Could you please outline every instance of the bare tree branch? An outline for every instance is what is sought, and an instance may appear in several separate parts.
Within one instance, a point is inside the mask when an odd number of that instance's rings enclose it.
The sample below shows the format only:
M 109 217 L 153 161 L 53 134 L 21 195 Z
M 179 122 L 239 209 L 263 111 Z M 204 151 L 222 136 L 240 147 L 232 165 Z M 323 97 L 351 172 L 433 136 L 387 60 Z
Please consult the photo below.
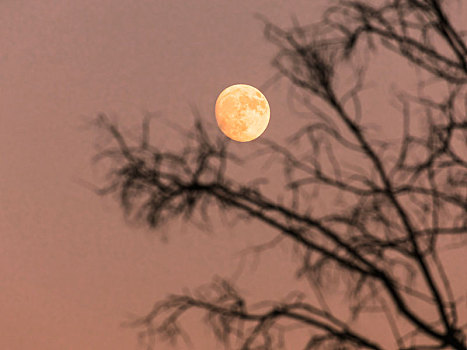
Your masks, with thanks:
M 147 315 L 129 324 L 142 330 L 140 334 L 150 349 L 160 337 L 164 340 L 189 339 L 181 325 L 182 316 L 190 310 L 201 310 L 213 333 L 223 344 L 241 349 L 281 349 L 286 347 L 287 333 L 296 326 L 311 330 L 304 349 L 391 349 L 466 349 L 465 314 L 459 311 L 460 296 L 455 294 L 450 273 L 445 269 L 441 242 L 463 238 L 456 248 L 465 247 L 467 227 L 467 49 L 463 34 L 452 24 L 446 2 L 434 0 L 393 0 L 380 2 L 361 1 L 342 1 L 330 7 L 318 26 L 300 26 L 297 21 L 291 29 L 280 28 L 262 17 L 266 38 L 279 50 L 271 63 L 281 75 L 288 78 L 294 88 L 291 98 L 309 110 L 309 115 L 284 144 L 262 139 L 249 159 L 241 159 L 228 149 L 228 143 L 220 138 L 213 140 L 207 131 L 197 110 L 193 109 L 196 119 L 193 131 L 179 131 L 188 142 L 180 151 L 164 151 L 149 141 L 150 117 L 143 120 L 141 139 L 135 147 L 131 145 L 116 125 L 102 114 L 96 124 L 110 134 L 116 143 L 96 156 L 95 160 L 111 160 L 107 181 L 99 194 L 116 194 L 127 216 L 155 228 L 178 217 L 203 225 L 208 223 L 213 210 L 235 213 L 264 224 L 276 232 L 272 240 L 248 249 L 245 254 L 259 254 L 284 242 L 293 242 L 300 262 L 295 274 L 299 278 L 306 278 L 317 303 L 305 302 L 306 292 L 293 292 L 291 299 L 266 303 L 255 309 L 227 280 L 218 278 L 206 288 L 158 302 Z M 353 59 L 358 53 L 376 49 L 380 46 L 392 50 L 406 63 L 425 72 L 428 78 L 420 78 L 417 92 L 395 91 L 397 118 L 402 130 L 401 138 L 393 140 L 381 133 L 375 136 L 365 122 L 362 93 L 365 88 L 365 71 L 371 60 L 356 66 Z M 323 277 L 329 266 L 345 276 L 348 298 L 348 313 L 355 322 L 375 312 L 383 316 L 395 345 L 388 347 L 332 310 L 326 299 Z M 231 162 L 241 165 L 250 160 L 257 162 L 274 160 L 282 166 L 284 183 L 282 199 L 273 199 L 262 187 L 263 179 L 244 184 L 230 177 L 226 167 Z M 355 82 L 344 90 L 337 80 L 343 66 L 353 68 Z M 447 86 L 446 95 L 434 97 L 423 91 L 432 79 Z M 313 203 L 333 201 L 343 205 L 320 208 Z

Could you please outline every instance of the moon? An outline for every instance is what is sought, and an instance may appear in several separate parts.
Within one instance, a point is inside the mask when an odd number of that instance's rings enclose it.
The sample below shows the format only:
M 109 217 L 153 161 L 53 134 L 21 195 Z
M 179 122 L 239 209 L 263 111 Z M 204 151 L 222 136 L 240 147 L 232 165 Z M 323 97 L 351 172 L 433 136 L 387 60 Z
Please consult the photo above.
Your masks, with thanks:
M 237 84 L 228 87 L 221 92 L 216 100 L 215 109 L 215 114 L 217 123 L 221 131 L 228 137 L 236 141 L 243 142 L 251 141 L 257 138 L 264 132 L 268 125 L 270 118 L 270 110 L 268 102 L 264 95 L 257 89 L 252 86 L 244 84 Z

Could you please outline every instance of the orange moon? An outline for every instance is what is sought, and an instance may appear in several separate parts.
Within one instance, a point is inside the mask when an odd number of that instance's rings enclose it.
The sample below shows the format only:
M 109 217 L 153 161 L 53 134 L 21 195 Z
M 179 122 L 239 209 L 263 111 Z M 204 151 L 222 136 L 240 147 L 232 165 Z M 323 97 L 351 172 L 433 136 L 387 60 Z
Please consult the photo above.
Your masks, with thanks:
M 216 121 L 221 131 L 228 137 L 236 141 L 243 142 L 251 141 L 257 138 L 264 132 L 268 125 L 270 117 L 270 110 L 268 102 L 264 95 L 257 89 L 249 85 L 243 84 L 237 84 L 226 88 L 218 96 L 215 106 Z

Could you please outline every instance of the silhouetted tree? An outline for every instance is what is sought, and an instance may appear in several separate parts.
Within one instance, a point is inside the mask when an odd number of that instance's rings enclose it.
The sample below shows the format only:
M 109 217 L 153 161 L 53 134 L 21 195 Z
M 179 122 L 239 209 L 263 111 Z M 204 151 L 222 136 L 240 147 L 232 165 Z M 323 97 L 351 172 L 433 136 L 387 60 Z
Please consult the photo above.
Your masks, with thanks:
M 186 336 L 179 319 L 190 309 L 202 310 L 214 335 L 227 346 L 243 349 L 283 349 L 290 323 L 308 327 L 310 331 L 305 349 L 386 349 L 370 332 L 359 329 L 327 305 L 322 279 L 324 271 L 331 267 L 347 279 L 348 308 L 353 320 L 369 315 L 364 311 L 381 312 L 394 337 L 393 349 L 466 349 L 465 314 L 458 314 L 459 297 L 451 289 L 452 276 L 444 269 L 440 242 L 456 240 L 456 248 L 463 248 L 467 231 L 467 47 L 462 32 L 456 29 L 448 12 L 448 2 L 436 0 L 396 0 L 382 1 L 339 1 L 329 8 L 318 25 L 302 26 L 296 23 L 290 29 L 282 29 L 263 18 L 266 38 L 279 49 L 272 63 L 281 77 L 287 77 L 292 84 L 292 99 L 301 103 L 310 113 L 284 145 L 262 138 L 257 141 L 256 161 L 267 155 L 281 161 L 286 181 L 282 200 L 274 200 L 263 190 L 261 182 L 243 184 L 230 177 L 225 167 L 231 162 L 241 162 L 241 158 L 229 151 L 225 138 L 212 139 L 198 115 L 194 129 L 184 133 L 188 144 L 179 151 L 165 151 L 149 142 L 149 118 L 144 118 L 142 138 L 137 145 L 130 144 L 116 124 L 101 114 L 96 123 L 111 134 L 117 147 L 109 146 L 96 157 L 112 159 L 107 186 L 99 191 L 103 194 L 116 193 L 126 214 L 155 228 L 166 221 L 179 217 L 203 223 L 208 222 L 211 208 L 241 214 L 266 224 L 279 233 L 271 241 L 251 249 L 256 253 L 273 248 L 281 240 L 294 241 L 301 262 L 297 272 L 298 278 L 306 278 L 318 298 L 316 303 L 306 302 L 302 294 L 293 294 L 284 300 L 267 303 L 254 310 L 230 281 L 216 277 L 209 287 L 190 294 L 174 295 L 156 303 L 151 312 L 133 322 L 150 348 L 158 338 L 172 340 Z M 379 58 L 372 50 L 390 50 L 420 74 L 415 91 L 394 90 L 394 104 L 399 108 L 392 121 L 401 125 L 402 137 L 392 141 L 383 131 L 376 133 L 367 125 L 361 104 L 366 70 L 371 60 Z M 353 73 L 352 86 L 345 87 L 338 78 L 349 66 Z M 333 198 L 346 205 L 319 208 L 313 203 L 330 202 Z M 437 84 L 436 96 L 429 92 L 432 84 Z

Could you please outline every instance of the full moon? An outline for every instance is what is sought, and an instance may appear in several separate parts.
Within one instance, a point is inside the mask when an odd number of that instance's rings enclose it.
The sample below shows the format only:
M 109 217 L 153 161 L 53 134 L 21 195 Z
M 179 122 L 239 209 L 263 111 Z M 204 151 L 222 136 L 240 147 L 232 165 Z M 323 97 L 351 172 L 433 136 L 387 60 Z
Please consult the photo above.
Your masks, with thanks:
M 268 125 L 270 117 L 270 110 L 268 102 L 264 95 L 257 89 L 249 85 L 241 84 L 237 84 L 226 88 L 220 94 L 217 99 L 215 106 L 215 112 L 217 124 L 223 133 L 228 137 L 236 141 L 243 142 L 251 141 L 257 138 L 264 132 Z

